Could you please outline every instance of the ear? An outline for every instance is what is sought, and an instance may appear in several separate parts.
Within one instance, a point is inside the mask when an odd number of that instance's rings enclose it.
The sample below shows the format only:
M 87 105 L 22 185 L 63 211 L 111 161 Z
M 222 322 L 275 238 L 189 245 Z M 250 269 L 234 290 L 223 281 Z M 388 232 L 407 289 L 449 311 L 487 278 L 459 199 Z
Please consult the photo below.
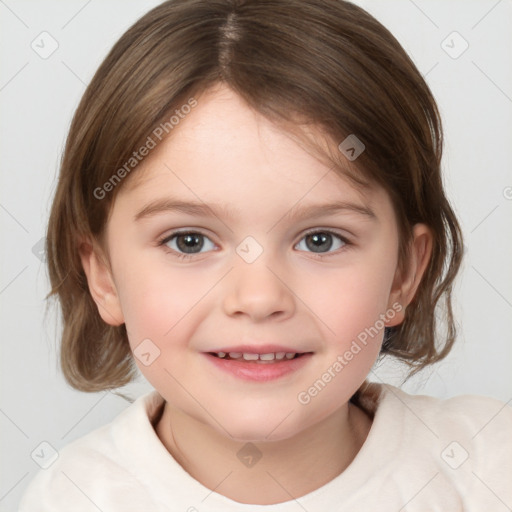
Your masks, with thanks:
M 424 224 L 416 224 L 413 228 L 413 237 L 409 249 L 409 255 L 408 260 L 401 269 L 397 269 L 389 299 L 388 308 L 391 308 L 398 313 L 386 323 L 387 327 L 397 326 L 404 321 L 406 308 L 413 299 L 430 260 L 432 252 L 433 240 L 432 232 L 428 226 Z
M 124 323 L 124 318 L 111 270 L 103 253 L 97 245 L 88 241 L 83 241 L 80 245 L 79 252 L 83 268 L 87 278 L 90 293 L 98 308 L 99 313 L 104 322 L 113 326 L 117 326 Z

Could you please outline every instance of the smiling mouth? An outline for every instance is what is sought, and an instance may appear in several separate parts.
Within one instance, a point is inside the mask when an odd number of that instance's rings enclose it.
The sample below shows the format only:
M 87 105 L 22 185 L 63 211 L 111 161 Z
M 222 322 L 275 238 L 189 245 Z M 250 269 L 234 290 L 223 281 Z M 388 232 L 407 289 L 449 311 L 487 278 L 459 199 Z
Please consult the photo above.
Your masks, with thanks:
M 304 368 L 313 355 L 313 352 L 287 352 L 283 351 L 271 352 L 271 347 L 264 347 L 265 353 L 234 351 L 219 351 L 205 352 L 206 357 L 216 368 L 229 374 L 243 381 L 261 382 L 261 383 L 273 381 L 290 376 Z
M 262 354 L 254 353 L 230 352 L 209 352 L 209 354 L 220 359 L 230 361 L 228 360 L 249 363 L 272 364 L 280 362 L 284 362 L 299 358 L 307 354 L 311 354 L 312 352 L 299 353 L 285 352 L 278 352 Z

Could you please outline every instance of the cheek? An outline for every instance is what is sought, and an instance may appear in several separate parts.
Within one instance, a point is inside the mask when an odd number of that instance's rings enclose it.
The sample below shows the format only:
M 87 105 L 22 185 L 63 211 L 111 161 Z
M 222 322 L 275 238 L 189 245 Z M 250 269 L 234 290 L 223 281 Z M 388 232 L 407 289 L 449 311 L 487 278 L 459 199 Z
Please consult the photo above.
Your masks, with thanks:
M 376 268 L 361 260 L 356 264 L 329 274 L 329 279 L 316 279 L 319 286 L 310 288 L 310 307 L 317 314 L 319 327 L 322 331 L 325 342 L 323 355 L 312 370 L 313 378 L 297 394 L 298 403 L 305 406 L 303 412 L 308 414 L 309 420 L 319 420 L 327 414 L 334 412 L 341 403 L 347 402 L 360 385 L 367 377 L 379 354 L 383 338 L 385 324 L 383 319 L 388 313 L 388 300 L 393 274 L 391 265 L 380 265 Z
M 310 275 L 309 282 L 314 284 L 305 284 L 312 305 L 320 320 L 336 334 L 344 338 L 356 335 L 357 331 L 373 325 L 380 315 L 386 312 L 394 273 L 394 267 L 390 265 L 368 264 L 361 260 L 356 264 L 328 273 L 328 279 L 322 278 L 319 271 L 317 276 Z
M 189 340 L 193 337 L 198 315 L 204 316 L 203 307 L 204 297 L 212 286 L 208 277 L 199 273 L 171 270 L 168 265 L 150 265 L 132 258 L 130 268 L 125 267 L 120 296 L 129 342 L 134 356 L 134 360 L 142 374 L 156 389 L 165 390 L 173 397 L 173 401 L 181 407 L 187 407 L 187 397 L 183 395 L 181 387 L 178 382 L 187 382 L 187 375 L 182 373 L 190 362 L 189 355 Z
M 160 345 L 173 334 L 176 326 L 182 327 L 187 322 L 181 322 L 211 286 L 206 279 L 202 279 L 198 273 L 175 270 L 165 263 L 165 258 L 149 261 L 143 255 L 125 259 L 130 265 L 119 266 L 117 276 L 119 284 L 118 289 L 119 297 L 132 347 L 145 338 L 153 339 Z
M 335 382 L 330 388 L 335 394 L 341 392 L 348 382 L 358 383 L 364 380 L 379 354 L 385 327 L 385 319 L 395 315 L 395 310 L 389 311 L 388 301 L 395 270 L 395 262 L 393 258 L 381 258 L 379 250 L 363 255 L 358 255 L 345 267 L 330 271 L 324 275 L 320 269 L 309 275 L 308 307 L 317 315 L 317 323 L 323 334 L 329 364 L 325 367 L 318 367 L 316 371 L 321 379 L 329 380 L 329 375 L 324 373 L 330 368 L 331 373 L 336 374 Z

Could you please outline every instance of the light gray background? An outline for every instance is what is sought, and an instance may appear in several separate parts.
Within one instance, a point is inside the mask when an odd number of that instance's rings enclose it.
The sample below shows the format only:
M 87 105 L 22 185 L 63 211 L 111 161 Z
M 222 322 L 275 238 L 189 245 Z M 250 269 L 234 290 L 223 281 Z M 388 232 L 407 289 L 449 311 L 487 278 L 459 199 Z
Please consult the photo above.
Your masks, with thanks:
M 57 366 L 58 320 L 53 311 L 45 317 L 45 296 L 48 290 L 45 266 L 38 256 L 37 245 L 44 235 L 51 199 L 55 186 L 59 160 L 72 114 L 92 75 L 114 42 L 138 17 L 160 2 L 153 0 L 26 1 L 0 0 L 1 65 L 0 72 L 0 169 L 0 228 L 2 243 L 0 272 L 1 334 L 1 391 L 0 410 L 1 450 L 0 511 L 14 510 L 24 489 L 39 468 L 31 454 L 44 440 L 58 449 L 116 416 L 128 403 L 112 393 L 83 394 L 66 386 Z M 456 288 L 456 310 L 460 326 L 459 343 L 446 360 L 405 384 L 405 391 L 444 397 L 465 393 L 485 394 L 506 401 L 512 400 L 511 362 L 512 298 L 512 136 L 512 2 L 508 0 L 393 0 L 356 1 L 372 13 L 393 32 L 422 71 L 439 102 L 446 134 L 444 169 L 448 193 L 463 226 L 467 251 L 463 270 Z M 399 384 L 405 372 L 398 365 L 387 363 L 376 368 L 371 379 Z M 33 41 L 41 46 L 42 31 L 47 31 L 60 45 L 53 54 L 44 60 L 30 47 Z M 134 398 L 151 388 L 142 379 L 127 389 Z M 455 58 L 465 44 L 455 31 L 470 45 L 463 54 Z

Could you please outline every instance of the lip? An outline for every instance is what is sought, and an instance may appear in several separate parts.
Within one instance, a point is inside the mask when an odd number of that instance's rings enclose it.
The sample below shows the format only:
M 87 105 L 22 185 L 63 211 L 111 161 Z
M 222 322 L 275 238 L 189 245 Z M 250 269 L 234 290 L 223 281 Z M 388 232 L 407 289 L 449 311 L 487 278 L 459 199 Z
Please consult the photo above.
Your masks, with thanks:
M 212 355 L 212 353 L 203 353 L 209 362 L 219 369 L 234 376 L 238 379 L 259 382 L 265 382 L 277 380 L 298 371 L 307 364 L 313 354 L 312 352 L 307 352 L 296 358 L 288 360 L 284 359 L 270 364 L 264 364 L 242 360 L 228 360 Z M 277 350 L 269 350 L 265 347 L 266 352 L 255 352 L 253 347 L 251 350 L 245 349 L 245 353 L 295 352 L 298 351 L 281 347 Z M 243 352 L 240 347 L 235 347 L 228 350 L 232 352 Z M 224 352 L 227 350 L 219 350 L 219 352 Z

